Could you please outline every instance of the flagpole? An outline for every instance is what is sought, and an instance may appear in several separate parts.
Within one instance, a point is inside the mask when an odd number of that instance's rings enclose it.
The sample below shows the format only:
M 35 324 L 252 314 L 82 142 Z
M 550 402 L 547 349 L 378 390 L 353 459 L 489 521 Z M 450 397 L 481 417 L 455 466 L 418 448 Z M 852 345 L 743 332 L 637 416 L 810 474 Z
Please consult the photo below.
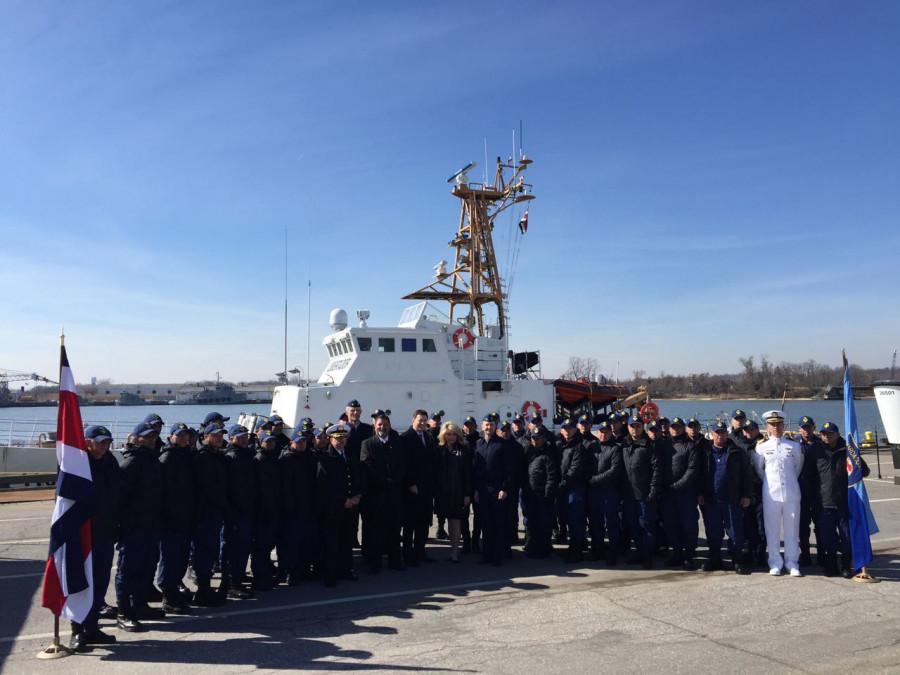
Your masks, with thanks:
M 54 614 L 54 630 L 53 643 L 44 650 L 40 651 L 36 655 L 38 659 L 58 659 L 70 656 L 74 653 L 69 647 L 60 644 L 59 633 L 59 616 Z

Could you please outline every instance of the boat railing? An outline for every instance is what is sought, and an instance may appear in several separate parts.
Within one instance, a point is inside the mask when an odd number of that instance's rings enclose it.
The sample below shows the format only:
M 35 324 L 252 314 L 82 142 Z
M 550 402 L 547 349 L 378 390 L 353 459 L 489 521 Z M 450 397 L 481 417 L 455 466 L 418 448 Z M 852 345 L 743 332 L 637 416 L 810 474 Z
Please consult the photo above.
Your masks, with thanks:
M 22 420 L 0 419 L 0 444 L 12 447 L 55 447 L 57 435 L 55 420 Z M 137 421 L 102 423 L 108 427 L 113 437 L 115 446 L 121 445 L 137 423 Z

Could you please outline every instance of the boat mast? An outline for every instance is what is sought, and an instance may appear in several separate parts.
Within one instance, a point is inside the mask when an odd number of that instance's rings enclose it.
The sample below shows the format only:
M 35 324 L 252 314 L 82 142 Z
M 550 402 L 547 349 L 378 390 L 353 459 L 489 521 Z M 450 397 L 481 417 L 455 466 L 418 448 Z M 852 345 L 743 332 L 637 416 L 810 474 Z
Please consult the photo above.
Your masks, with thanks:
M 402 297 L 430 301 L 443 300 L 449 303 L 449 320 L 476 331 L 481 337 L 486 334 L 484 307 L 492 305 L 496 307 L 501 338 L 507 333 L 504 297 L 492 237 L 496 216 L 513 204 L 534 199 L 531 184 L 525 183 L 522 175 L 532 161 L 523 154 L 516 163 L 510 157 L 505 163 L 498 157 L 493 185 L 468 182 L 467 171 L 476 165 L 472 162 L 449 178 L 448 182 L 457 182 L 450 192 L 462 201 L 457 234 L 447 245 L 455 249 L 453 265 L 448 271 L 443 265 L 438 266 L 434 282 Z M 509 180 L 504 180 L 503 169 L 513 170 Z

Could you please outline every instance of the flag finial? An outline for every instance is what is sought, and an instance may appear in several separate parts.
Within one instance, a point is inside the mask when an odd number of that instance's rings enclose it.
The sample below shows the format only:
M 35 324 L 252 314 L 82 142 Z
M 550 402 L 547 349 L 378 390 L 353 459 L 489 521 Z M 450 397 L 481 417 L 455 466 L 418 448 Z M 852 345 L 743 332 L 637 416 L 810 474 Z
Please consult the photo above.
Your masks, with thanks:
M 64 327 L 65 326 L 61 325 L 61 330 L 59 338 L 60 338 L 60 347 L 64 346 L 64 342 L 65 336 L 64 331 Z

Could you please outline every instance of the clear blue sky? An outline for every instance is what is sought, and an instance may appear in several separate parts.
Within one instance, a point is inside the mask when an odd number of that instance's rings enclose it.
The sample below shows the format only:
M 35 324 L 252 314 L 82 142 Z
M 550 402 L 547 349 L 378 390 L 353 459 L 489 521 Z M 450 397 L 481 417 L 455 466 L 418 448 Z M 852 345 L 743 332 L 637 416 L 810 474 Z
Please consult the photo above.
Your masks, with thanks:
M 372 325 L 395 325 L 405 304 L 399 296 L 427 283 L 456 226 L 459 206 L 444 180 L 468 161 L 498 156 L 508 156 L 521 119 L 535 194 L 511 292 L 512 348 L 542 350 L 545 376 L 559 375 L 572 355 L 598 358 L 604 371 L 738 372 L 740 356 L 765 354 L 774 362 L 814 359 L 839 366 L 840 348 L 863 367 L 887 366 L 900 338 L 897 286 L 900 198 L 900 5 L 895 2 L 468 2 L 51 2 L 12 0 L 0 4 L 0 367 L 55 375 L 59 327 L 64 323 L 72 367 L 80 382 L 95 376 L 121 382 L 270 377 L 283 367 L 284 235 L 289 245 L 290 365 L 306 365 L 307 282 L 312 278 L 312 369 L 317 376 L 326 359 L 320 345 L 330 308 L 370 308 Z M 516 213 L 497 232 L 502 261 Z

